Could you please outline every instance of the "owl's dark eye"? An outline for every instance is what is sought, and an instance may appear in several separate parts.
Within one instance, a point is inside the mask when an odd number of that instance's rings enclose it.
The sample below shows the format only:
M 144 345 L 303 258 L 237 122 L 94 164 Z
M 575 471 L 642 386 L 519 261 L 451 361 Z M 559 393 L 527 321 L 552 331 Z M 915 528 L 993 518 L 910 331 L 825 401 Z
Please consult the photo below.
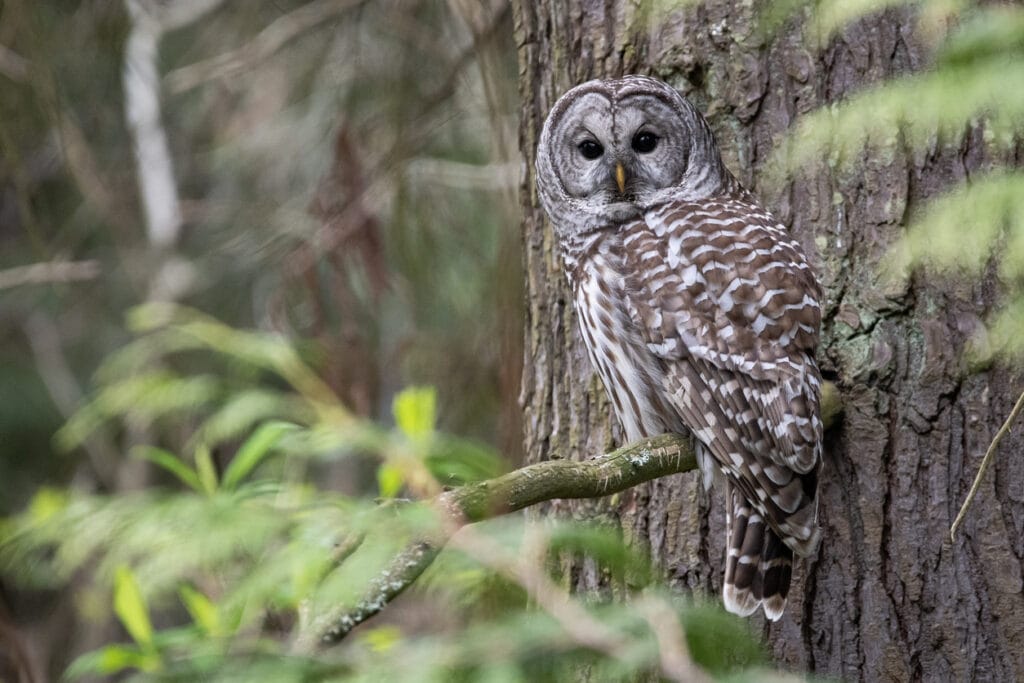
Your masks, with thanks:
M 632 138 L 632 147 L 634 151 L 642 154 L 651 152 L 656 148 L 659 138 L 651 132 L 639 132 Z
M 583 157 L 589 160 L 593 160 L 601 157 L 604 151 L 602 145 L 593 140 L 588 139 L 578 143 L 578 148 Z

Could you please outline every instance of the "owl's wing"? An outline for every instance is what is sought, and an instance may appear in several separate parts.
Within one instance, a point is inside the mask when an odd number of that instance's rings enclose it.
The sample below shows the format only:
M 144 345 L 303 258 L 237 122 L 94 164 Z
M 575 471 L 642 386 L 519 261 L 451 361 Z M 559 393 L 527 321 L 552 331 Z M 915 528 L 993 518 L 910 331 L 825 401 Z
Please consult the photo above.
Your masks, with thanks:
M 627 268 L 625 284 L 631 312 L 651 352 L 661 359 L 667 396 L 681 416 L 753 504 L 762 503 L 777 518 L 791 521 L 780 532 L 808 540 L 813 534 L 813 512 L 802 509 L 813 500 L 814 475 L 820 461 L 822 426 L 819 415 L 820 375 L 813 358 L 820 323 L 819 288 L 802 252 L 773 218 L 746 195 L 699 202 L 673 202 L 652 211 L 624 237 L 626 258 L 638 260 Z

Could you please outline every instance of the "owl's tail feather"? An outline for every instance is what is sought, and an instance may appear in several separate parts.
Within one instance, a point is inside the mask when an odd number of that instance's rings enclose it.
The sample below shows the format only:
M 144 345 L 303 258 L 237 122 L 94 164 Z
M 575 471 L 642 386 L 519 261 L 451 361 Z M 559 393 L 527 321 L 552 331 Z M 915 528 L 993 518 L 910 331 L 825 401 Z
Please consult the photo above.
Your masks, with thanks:
M 773 530 L 768 527 L 762 517 L 732 484 L 727 483 L 727 532 L 728 540 L 723 592 L 723 600 L 727 611 L 743 616 L 749 616 L 761 605 L 767 618 L 775 622 L 781 617 L 785 607 L 791 579 L 792 551 Z

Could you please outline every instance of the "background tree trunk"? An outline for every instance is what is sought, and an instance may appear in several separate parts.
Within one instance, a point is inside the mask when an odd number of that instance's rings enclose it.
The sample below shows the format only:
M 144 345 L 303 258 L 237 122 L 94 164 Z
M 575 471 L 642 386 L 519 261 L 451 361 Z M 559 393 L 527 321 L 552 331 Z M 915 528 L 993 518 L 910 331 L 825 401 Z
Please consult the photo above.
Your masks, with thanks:
M 629 0 L 517 1 L 515 15 L 522 100 L 521 145 L 525 160 L 523 193 L 527 326 L 522 394 L 527 462 L 539 461 L 556 452 L 577 457 L 606 450 L 619 438 L 603 391 L 582 346 L 555 242 L 537 201 L 533 165 L 536 143 L 547 109 L 568 87 L 589 79 L 638 72 L 663 78 L 682 90 L 710 118 L 728 166 L 786 224 L 805 247 L 828 294 L 820 359 L 826 374 L 840 386 L 846 413 L 842 425 L 828 433 L 820 512 L 825 538 L 816 556 L 799 564 L 785 618 L 771 626 L 758 619 L 779 664 L 851 680 L 1012 680 L 1024 672 L 1024 602 L 1021 571 L 1024 548 L 1024 465 L 1021 436 L 1009 435 L 955 544 L 947 532 L 986 448 L 1022 388 L 1018 377 L 1001 368 L 968 369 L 961 351 L 998 294 L 992 282 L 949 282 L 926 277 L 888 284 L 876 276 L 878 263 L 901 230 L 909 209 L 993 162 L 985 151 L 980 128 L 969 130 L 963 141 L 936 141 L 926 154 L 909 152 L 897 142 L 883 154 L 865 155 L 855 170 L 841 173 L 823 165 L 776 189 L 764 187 L 764 169 L 771 151 L 798 116 L 890 76 L 922 67 L 925 56 L 908 13 L 888 12 L 851 25 L 819 53 L 807 47 L 798 28 L 788 27 L 768 43 L 758 36 L 750 2 L 716 0 L 673 11 L 646 10 Z M 610 499 L 556 503 L 550 512 L 609 520 L 651 553 L 675 588 L 720 592 L 724 518 L 720 491 L 704 492 L 697 475 L 665 478 Z M 601 568 L 585 559 L 566 564 L 566 582 L 579 591 L 608 590 Z

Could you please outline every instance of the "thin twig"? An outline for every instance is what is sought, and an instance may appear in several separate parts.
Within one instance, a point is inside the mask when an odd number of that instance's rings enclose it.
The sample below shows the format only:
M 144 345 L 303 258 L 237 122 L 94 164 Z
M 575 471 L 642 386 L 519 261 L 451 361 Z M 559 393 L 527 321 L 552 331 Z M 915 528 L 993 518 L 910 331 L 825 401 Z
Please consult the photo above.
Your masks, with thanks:
M 489 164 L 484 165 L 458 162 L 435 158 L 419 158 L 410 160 L 406 168 L 407 175 L 425 181 L 454 188 L 465 189 L 500 190 L 518 186 L 519 181 L 518 177 L 519 165 L 515 163 Z
M 1010 430 L 1014 422 L 1024 407 L 1024 393 L 1022 393 L 1011 412 L 993 439 L 989 446 L 966 499 L 960 509 L 958 514 L 950 528 L 950 540 L 955 542 L 955 535 L 980 487 L 981 481 L 991 463 L 997 448 L 1001 440 Z
M 259 33 L 254 39 L 238 49 L 176 69 L 165 77 L 170 92 L 177 94 L 190 90 L 206 82 L 231 77 L 267 59 L 289 42 L 309 30 L 366 0 L 319 0 L 303 6 L 277 19 Z
M 94 260 L 76 261 L 65 261 L 57 260 L 14 267 L 0 271 L 0 290 L 8 289 L 26 285 L 53 284 L 92 280 L 99 276 L 101 271 L 99 262 Z
M 643 616 L 650 626 L 658 643 L 660 666 L 663 677 L 688 683 L 705 683 L 711 679 L 697 666 L 690 655 L 683 627 L 677 615 L 664 600 L 658 600 L 647 597 L 634 604 L 634 610 Z
M 24 331 L 40 377 L 53 403 L 64 417 L 68 418 L 77 411 L 82 400 L 83 392 L 70 368 L 62 347 L 60 330 L 49 316 L 37 310 L 24 321 Z M 116 472 L 119 459 L 117 449 L 104 428 L 100 427 L 82 443 L 96 479 L 105 488 L 113 487 L 116 482 Z
M 527 530 L 522 549 L 514 556 L 488 536 L 467 529 L 452 539 L 452 546 L 462 551 L 493 571 L 510 579 L 523 588 L 529 598 L 557 622 L 568 637 L 577 645 L 622 661 L 628 661 L 629 644 L 624 635 L 593 617 L 579 602 L 573 600 L 528 558 L 541 557 L 548 540 L 536 528 Z M 663 670 L 666 679 L 680 682 L 685 681 Z

